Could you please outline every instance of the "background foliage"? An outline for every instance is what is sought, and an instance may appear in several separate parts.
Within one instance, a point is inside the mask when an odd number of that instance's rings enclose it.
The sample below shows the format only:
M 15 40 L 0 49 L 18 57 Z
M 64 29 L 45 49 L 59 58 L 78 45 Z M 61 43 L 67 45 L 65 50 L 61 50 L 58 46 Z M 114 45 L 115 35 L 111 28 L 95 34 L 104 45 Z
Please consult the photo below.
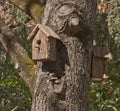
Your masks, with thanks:
M 0 47 L 0 111 L 30 111 L 31 103 L 31 95 L 27 86 L 22 79 L 18 74 L 14 67 L 9 55 L 4 51 L 2 47 Z M 4 0 L 2 1 L 0 1 L 0 6 L 1 10 L 0 15 L 0 19 L 4 20 L 5 24 L 9 26 L 15 33 L 15 35 L 18 40 L 26 49 L 29 53 L 30 57 L 31 55 L 30 56 L 31 49 L 30 51 L 31 44 L 27 42 L 26 38 L 29 32 L 30 30 L 31 32 L 32 27 L 31 27 L 33 23 L 32 24 L 31 18 L 15 6 Z M 30 22 L 29 24 L 27 23 Z
M 98 83 L 90 83 L 91 85 L 89 95 L 89 111 L 120 111 L 120 0 L 106 0 L 105 3 L 109 5 L 108 6 L 104 13 L 103 10 L 97 10 L 96 34 L 95 38 L 96 42 L 97 45 L 101 45 L 109 47 L 112 54 L 113 58 L 110 62 L 109 60 L 108 70 L 109 80 Z M 6 54 L 6 53 L 1 46 L 0 49 L 0 111 L 28 111 L 30 110 L 31 102 L 31 96 L 29 92 L 28 88 L 24 82 L 19 76 L 14 68 L 13 64 L 10 59 L 9 55 Z M 30 57 L 31 55 L 31 44 L 25 40 L 28 34 L 29 34 L 36 23 L 27 15 L 15 6 L 11 4 L 10 4 L 4 0 L 0 0 L 0 8 L 1 13 L 0 17 L 2 17 L 7 25 L 14 31 L 16 36 L 19 41 L 26 49 L 29 53 Z M 46 0 L 40 0 L 43 2 Z M 98 3 L 102 1 L 98 0 Z
M 112 60 L 108 62 L 108 70 L 109 80 L 98 83 L 91 83 L 91 89 L 89 93 L 89 110 L 92 111 L 120 111 L 120 0 L 106 0 L 105 3 L 109 5 L 108 6 L 105 12 L 102 12 L 102 10 L 98 10 L 97 13 L 96 32 L 96 38 L 95 36 L 96 44 L 99 45 L 107 46 L 109 47 L 112 54 Z M 99 2 L 101 2 L 100 0 Z

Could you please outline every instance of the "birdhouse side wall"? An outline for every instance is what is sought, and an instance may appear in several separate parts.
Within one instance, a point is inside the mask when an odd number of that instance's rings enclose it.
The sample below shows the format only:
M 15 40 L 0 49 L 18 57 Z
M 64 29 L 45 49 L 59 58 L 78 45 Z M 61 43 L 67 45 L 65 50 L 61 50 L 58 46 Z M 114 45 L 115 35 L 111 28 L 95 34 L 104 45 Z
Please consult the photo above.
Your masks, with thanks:
M 49 60 L 49 56 L 48 52 L 49 48 L 48 49 L 49 45 L 48 38 L 42 31 L 41 36 L 41 55 L 40 56 L 42 61 L 47 60 L 45 61 Z
M 48 47 L 48 54 L 51 60 L 54 61 L 56 60 L 57 54 L 57 42 L 56 44 L 57 41 L 58 40 L 52 37 L 49 37 L 49 41 L 48 44 L 49 42 Z

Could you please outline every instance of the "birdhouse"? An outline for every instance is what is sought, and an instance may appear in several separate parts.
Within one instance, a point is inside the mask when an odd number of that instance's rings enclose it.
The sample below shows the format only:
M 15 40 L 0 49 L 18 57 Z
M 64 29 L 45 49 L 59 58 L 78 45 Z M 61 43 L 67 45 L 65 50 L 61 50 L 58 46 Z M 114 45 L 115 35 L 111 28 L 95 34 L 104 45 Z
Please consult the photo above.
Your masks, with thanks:
M 42 25 L 43 24 L 37 24 L 36 26 L 30 34 L 27 39 L 31 41 L 32 41 L 32 59 L 38 61 L 55 61 L 56 59 L 57 51 L 56 47 L 57 49 L 56 45 L 57 39 L 61 39 L 59 37 L 50 27 Z
M 112 57 L 110 52 L 108 48 L 109 47 L 99 46 L 95 46 L 93 49 L 92 65 L 91 78 L 90 80 L 93 81 L 100 81 L 108 78 L 107 74 L 106 76 L 107 72 L 107 60 L 110 60 Z

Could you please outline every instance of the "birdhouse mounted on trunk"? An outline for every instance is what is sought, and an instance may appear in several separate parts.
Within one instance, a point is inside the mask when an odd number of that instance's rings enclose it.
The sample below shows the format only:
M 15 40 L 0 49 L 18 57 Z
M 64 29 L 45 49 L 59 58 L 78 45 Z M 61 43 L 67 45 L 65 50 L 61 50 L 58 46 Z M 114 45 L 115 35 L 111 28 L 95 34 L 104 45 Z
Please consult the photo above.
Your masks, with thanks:
M 110 52 L 108 48 L 109 47 L 99 46 L 95 46 L 93 49 L 92 65 L 91 77 L 91 81 L 100 81 L 108 78 L 107 74 L 106 76 L 107 72 L 107 60 L 110 60 L 112 57 Z
M 30 34 L 27 39 L 32 41 L 32 59 L 38 61 L 55 61 L 56 59 L 57 47 L 56 45 L 57 39 L 61 39 L 59 37 L 50 27 L 42 25 L 43 24 L 37 24 L 36 26 Z

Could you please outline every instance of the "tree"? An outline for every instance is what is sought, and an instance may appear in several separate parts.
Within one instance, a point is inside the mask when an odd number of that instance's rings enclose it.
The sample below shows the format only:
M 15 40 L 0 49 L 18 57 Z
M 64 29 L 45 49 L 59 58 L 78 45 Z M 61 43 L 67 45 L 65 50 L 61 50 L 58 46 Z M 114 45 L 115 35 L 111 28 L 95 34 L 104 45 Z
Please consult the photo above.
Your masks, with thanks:
M 32 111 L 74 111 L 72 110 L 79 111 L 87 111 L 87 96 L 89 88 L 89 82 L 91 70 L 92 46 L 95 25 L 96 5 L 97 0 L 73 0 L 75 1 L 69 0 L 47 0 L 43 16 L 41 23 L 50 27 L 57 33 L 60 38 L 57 42 L 57 57 L 56 61 L 48 62 L 37 62 L 37 66 L 30 58 L 26 50 L 20 44 L 16 39 L 15 36 L 8 27 L 4 23 L 0 18 L 0 40 L 2 44 L 5 49 L 10 55 L 15 65 L 15 68 L 18 70 L 19 74 L 29 86 L 30 92 L 31 90 L 33 100 L 32 101 Z M 24 11 L 30 15 L 39 23 L 40 21 L 41 8 L 41 4 L 39 1 L 19 0 L 11 0 L 14 4 L 18 6 Z M 32 13 L 33 9 L 37 9 L 37 13 Z

